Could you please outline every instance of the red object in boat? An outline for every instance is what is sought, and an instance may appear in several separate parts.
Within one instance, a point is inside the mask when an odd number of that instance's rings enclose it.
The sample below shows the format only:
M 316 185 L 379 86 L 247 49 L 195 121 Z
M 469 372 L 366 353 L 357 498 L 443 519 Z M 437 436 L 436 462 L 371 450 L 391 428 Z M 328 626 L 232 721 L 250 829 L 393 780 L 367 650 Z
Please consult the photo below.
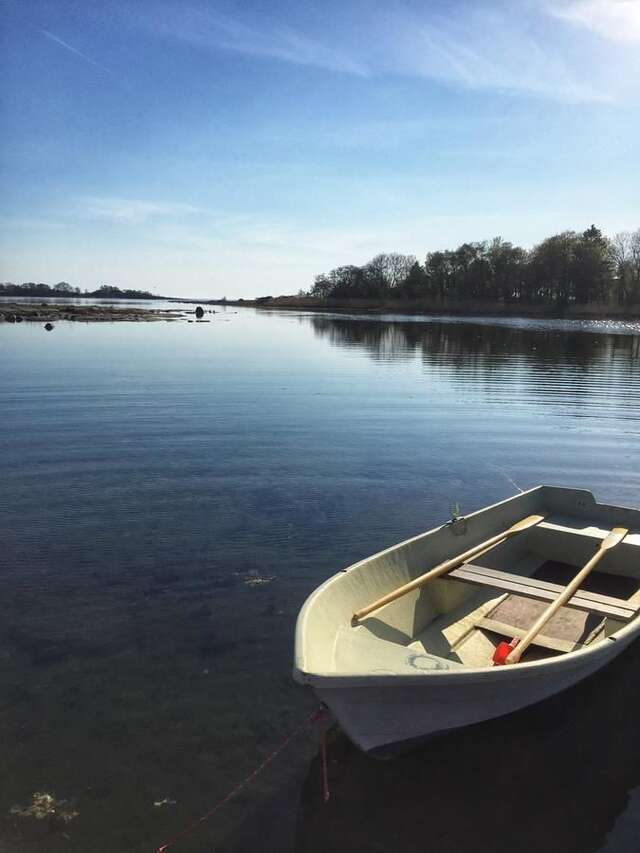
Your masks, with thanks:
M 514 638 L 508 644 L 505 640 L 500 642 L 495 649 L 493 656 L 493 661 L 494 665 L 504 665 L 508 656 L 518 643 L 520 639 Z

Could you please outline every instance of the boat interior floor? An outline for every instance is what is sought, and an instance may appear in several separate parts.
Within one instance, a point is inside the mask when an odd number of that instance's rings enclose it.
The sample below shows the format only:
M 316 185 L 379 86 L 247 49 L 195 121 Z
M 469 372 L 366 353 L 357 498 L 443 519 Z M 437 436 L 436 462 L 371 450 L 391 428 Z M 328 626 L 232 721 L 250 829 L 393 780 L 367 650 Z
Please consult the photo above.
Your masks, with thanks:
M 499 592 L 495 589 L 490 589 L 433 620 L 408 646 L 413 650 L 433 654 L 469 667 L 486 666 L 490 662 L 497 644 L 505 639 L 522 638 L 540 615 L 548 606 L 550 600 L 541 600 L 508 592 Z M 582 585 L 581 592 L 593 594 L 584 598 L 587 607 L 593 598 L 594 610 L 563 606 L 548 622 L 525 654 L 523 660 L 535 660 L 577 650 L 602 639 L 619 629 L 637 609 L 640 585 L 636 579 L 593 572 Z M 554 561 L 545 561 L 526 580 L 565 586 L 576 573 L 576 567 Z M 616 604 L 623 605 L 629 602 L 629 612 L 622 618 L 616 618 Z

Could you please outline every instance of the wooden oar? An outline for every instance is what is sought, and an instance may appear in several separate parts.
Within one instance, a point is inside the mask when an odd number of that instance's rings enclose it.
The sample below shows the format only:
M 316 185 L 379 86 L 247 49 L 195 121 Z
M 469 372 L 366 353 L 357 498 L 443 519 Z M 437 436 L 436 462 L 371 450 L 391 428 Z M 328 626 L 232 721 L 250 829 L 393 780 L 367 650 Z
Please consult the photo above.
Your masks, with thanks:
M 353 621 L 358 621 L 384 605 L 400 597 L 455 568 L 478 554 L 535 525 L 544 520 L 544 516 L 538 515 L 531 515 L 519 521 L 506 530 L 471 548 L 463 553 L 440 564 L 424 574 L 382 597 L 371 604 L 353 613 Z
M 587 576 L 602 558 L 606 552 L 621 542 L 629 531 L 624 528 L 614 528 L 601 542 L 598 550 L 560 594 L 539 617 L 521 640 L 514 644 L 500 643 L 494 656 L 494 663 L 517 664 L 525 651 L 548 621 L 575 593 Z M 503 657 L 508 648 L 508 653 Z

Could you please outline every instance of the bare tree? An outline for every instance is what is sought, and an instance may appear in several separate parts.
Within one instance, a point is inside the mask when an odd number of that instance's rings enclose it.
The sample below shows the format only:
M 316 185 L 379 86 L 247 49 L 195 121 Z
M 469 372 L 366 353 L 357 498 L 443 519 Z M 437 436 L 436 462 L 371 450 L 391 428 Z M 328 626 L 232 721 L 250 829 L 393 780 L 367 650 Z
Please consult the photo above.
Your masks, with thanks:
M 640 229 L 636 229 L 630 236 L 629 248 L 633 279 L 636 283 L 640 282 Z
M 631 285 L 631 234 L 627 231 L 622 232 L 618 232 L 609 243 L 610 254 L 617 286 L 617 299 L 618 303 L 624 303 L 628 297 L 629 289 Z
M 388 285 L 392 289 L 396 289 L 404 282 L 416 260 L 415 256 L 411 255 L 404 255 L 397 253 L 391 253 L 384 256 L 386 260 L 385 269 L 385 275 Z
M 381 284 L 386 290 L 396 290 L 406 279 L 416 259 L 414 255 L 403 255 L 399 253 L 381 253 L 373 258 L 366 266 L 367 271 L 373 279 Z

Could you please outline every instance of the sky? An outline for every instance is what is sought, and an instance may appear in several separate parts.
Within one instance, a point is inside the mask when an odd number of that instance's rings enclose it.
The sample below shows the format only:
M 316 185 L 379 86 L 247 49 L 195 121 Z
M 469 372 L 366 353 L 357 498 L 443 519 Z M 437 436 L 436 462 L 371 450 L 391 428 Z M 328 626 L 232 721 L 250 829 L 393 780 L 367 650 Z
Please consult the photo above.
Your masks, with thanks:
M 424 259 L 426 252 L 498 236 L 527 247 L 558 231 L 598 225 L 609 235 L 640 226 L 640 0 L 355 0 L 240 2 L 205 0 L 0 0 L 0 80 L 2 139 L 0 146 L 0 281 L 65 281 L 84 289 L 106 284 L 142 288 L 167 295 L 228 298 L 297 292 L 311 287 L 315 276 L 343 263 L 364 263 L 379 252 L 399 251 Z

